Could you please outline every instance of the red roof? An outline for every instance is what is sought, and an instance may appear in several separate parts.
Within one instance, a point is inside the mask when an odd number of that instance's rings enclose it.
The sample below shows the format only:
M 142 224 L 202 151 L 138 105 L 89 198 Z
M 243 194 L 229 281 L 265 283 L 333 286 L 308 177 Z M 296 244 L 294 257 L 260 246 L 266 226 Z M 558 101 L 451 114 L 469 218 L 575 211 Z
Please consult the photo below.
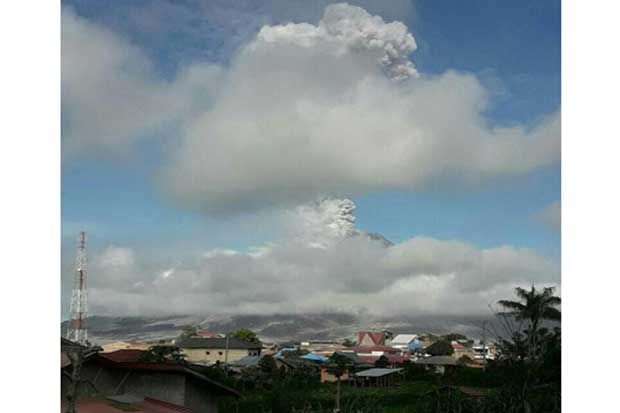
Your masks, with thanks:
M 370 337 L 371 341 L 376 345 L 382 345 L 384 344 L 385 336 L 383 332 L 359 332 L 358 335 L 358 344 L 361 344 L 363 340 L 366 336 Z
M 107 353 L 100 353 L 99 355 L 104 358 L 117 363 L 137 362 L 140 361 L 141 356 L 146 352 L 145 350 L 135 349 L 122 349 Z
M 380 345 L 375 345 L 373 346 L 357 346 L 352 348 L 352 350 L 358 353 L 364 353 L 374 351 L 381 351 L 391 353 L 396 353 L 400 352 L 400 349 L 396 349 L 392 347 Z

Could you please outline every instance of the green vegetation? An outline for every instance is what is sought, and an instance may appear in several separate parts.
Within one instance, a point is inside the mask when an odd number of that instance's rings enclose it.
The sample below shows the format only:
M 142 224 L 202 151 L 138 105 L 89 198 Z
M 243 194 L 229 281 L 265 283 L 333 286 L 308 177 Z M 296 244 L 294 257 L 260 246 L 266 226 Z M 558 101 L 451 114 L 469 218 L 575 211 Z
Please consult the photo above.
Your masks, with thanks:
M 454 350 L 450 341 L 444 339 L 437 341 L 432 344 L 426 349 L 426 353 L 432 356 L 449 356 L 453 354 Z
M 519 301 L 502 300 L 498 303 L 507 311 L 495 314 L 504 334 L 498 338 L 500 355 L 496 360 L 490 361 L 482 368 L 470 368 L 461 363 L 441 376 L 411 362 L 404 363 L 400 385 L 389 388 L 358 388 L 339 381 L 335 383 L 320 383 L 317 369 L 310 366 L 290 370 L 278 369 L 273 357 L 264 357 L 257 368 L 245 369 L 238 378 L 231 379 L 243 395 L 240 399 L 224 399 L 220 406 L 221 413 L 239 413 L 243 412 L 272 413 L 304 412 L 331 413 L 338 409 L 342 413 L 537 413 L 560 413 L 561 332 L 559 327 L 551 329 L 541 326 L 543 320 L 560 320 L 560 312 L 556 309 L 561 300 L 553 295 L 553 289 L 536 290 L 533 286 L 529 291 L 518 288 L 516 292 Z M 340 378 L 352 367 L 350 359 L 337 353 L 324 364 L 333 375 Z M 445 354 L 452 350 L 449 339 L 464 339 L 456 334 L 440 337 L 431 347 L 434 354 Z
M 160 345 L 156 345 L 149 348 L 141 357 L 141 361 L 147 362 L 160 363 L 185 363 L 186 356 L 182 353 L 179 347 L 174 346 Z
M 259 343 L 260 341 L 257 336 L 256 333 L 249 329 L 245 328 L 242 328 L 230 334 L 230 336 L 250 343 Z

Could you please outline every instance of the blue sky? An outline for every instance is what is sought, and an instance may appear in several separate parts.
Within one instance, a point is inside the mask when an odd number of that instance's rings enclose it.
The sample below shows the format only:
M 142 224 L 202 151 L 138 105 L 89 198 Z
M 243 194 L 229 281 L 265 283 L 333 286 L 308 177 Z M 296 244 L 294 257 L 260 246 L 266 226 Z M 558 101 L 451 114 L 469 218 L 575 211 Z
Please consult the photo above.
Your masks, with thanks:
M 483 113 L 485 124 L 496 126 L 523 125 L 528 131 L 542 119 L 560 110 L 560 1 L 467 1 L 429 0 L 425 1 L 361 2 L 369 13 L 382 15 L 386 21 L 398 20 L 404 23 L 415 38 L 417 49 L 411 56 L 417 71 L 425 75 L 438 75 L 450 70 L 475 76 L 487 92 L 489 101 Z M 170 199 L 162 190 L 157 178 L 161 164 L 165 162 L 170 141 L 178 131 L 173 128 L 162 127 L 146 132 L 152 139 L 143 140 L 117 156 L 92 151 L 64 158 L 62 170 L 62 219 L 64 255 L 72 254 L 74 234 L 80 227 L 89 230 L 93 250 L 100 250 L 112 244 L 154 251 L 170 261 L 198 252 L 216 248 L 244 249 L 276 240 L 281 235 L 277 220 L 279 207 L 228 215 L 206 213 Z M 357 228 L 380 233 L 397 243 L 419 236 L 467 242 L 481 248 L 489 248 L 505 245 L 530 248 L 557 261 L 560 253 L 560 231 L 540 219 L 543 209 L 560 199 L 560 162 L 551 162 L 523 173 L 494 177 L 474 186 L 426 186 L 424 190 L 376 189 L 355 192 Z M 182 69 L 195 63 L 216 64 L 226 70 L 239 47 L 252 40 L 262 25 L 304 21 L 316 24 L 327 1 L 301 2 L 297 8 L 282 6 L 287 2 L 269 1 L 160 2 L 150 1 L 120 2 L 113 8 L 106 1 L 64 0 L 63 10 L 73 10 L 79 19 L 114 34 L 146 57 L 158 82 L 172 82 Z M 63 116 L 68 112 L 63 103 Z M 68 145 L 63 135 L 63 147 Z

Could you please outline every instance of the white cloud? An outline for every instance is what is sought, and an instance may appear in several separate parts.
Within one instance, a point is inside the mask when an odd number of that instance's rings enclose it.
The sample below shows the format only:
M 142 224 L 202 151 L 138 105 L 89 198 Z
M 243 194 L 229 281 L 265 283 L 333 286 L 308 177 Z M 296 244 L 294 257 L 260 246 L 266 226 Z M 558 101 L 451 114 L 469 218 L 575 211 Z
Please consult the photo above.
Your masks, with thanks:
M 185 119 L 197 110 L 208 106 L 215 91 L 220 71 L 218 67 L 206 64 L 195 64 L 180 71 L 174 80 L 167 81 L 157 76 L 151 62 L 142 50 L 132 45 L 122 36 L 76 15 L 70 8 L 64 7 L 62 13 L 62 135 L 63 157 L 71 158 L 80 154 L 126 156 L 132 145 L 157 133 L 178 121 L 181 114 Z
M 358 8 L 346 5 L 335 5 L 327 8 L 324 16 L 317 26 L 305 23 L 263 28 L 232 62 L 213 108 L 188 124 L 178 149 L 171 157 L 161 178 L 165 191 L 182 204 L 194 209 L 226 213 L 272 205 L 304 202 L 326 195 L 342 196 L 387 189 L 420 190 L 432 184 L 448 182 L 474 186 L 494 177 L 525 173 L 559 160 L 560 130 L 559 112 L 542 119 L 535 125 L 500 127 L 489 124 L 483 115 L 487 103 L 486 92 L 475 76 L 451 71 L 437 76 L 423 76 L 395 82 L 391 77 L 405 77 L 414 73 L 406 57 L 416 44 L 401 23 L 386 23 Z
M 155 267 L 146 257 L 136 257 L 137 253 L 126 248 L 110 247 L 95 258 L 90 273 L 96 284 L 90 284 L 90 298 L 93 311 L 100 314 L 173 314 L 243 313 L 264 312 L 271 313 L 341 311 L 369 311 L 377 315 L 431 314 L 435 316 L 450 315 L 479 315 L 488 313 L 487 305 L 512 295 L 512 288 L 517 285 L 559 284 L 559 264 L 527 249 L 504 246 L 482 249 L 465 242 L 416 237 L 391 247 L 365 236 L 355 228 L 344 234 L 329 227 L 341 215 L 342 209 L 332 208 L 333 218 L 315 221 L 317 226 L 326 226 L 325 231 L 300 229 L 304 237 L 293 236 L 249 251 L 218 249 L 209 251 L 196 260 L 190 259 L 176 263 L 173 267 L 165 263 Z M 318 209 L 314 215 L 328 216 L 324 206 L 318 205 L 303 207 L 307 215 L 310 209 Z M 339 200 L 328 200 L 330 206 L 336 205 Z M 332 242 L 325 243 L 326 236 L 332 237 Z M 344 200 L 339 205 L 349 205 Z
M 227 68 L 198 63 L 185 66 L 171 81 L 159 77 L 142 51 L 117 34 L 63 9 L 63 48 L 63 155 L 67 158 L 77 154 L 126 156 L 129 150 L 143 139 L 164 135 L 171 150 L 159 176 L 162 188 L 178 205 L 212 213 L 231 213 L 275 205 L 293 205 L 326 196 L 351 196 L 370 191 L 393 190 L 423 190 L 431 185 L 452 183 L 473 187 L 493 178 L 525 173 L 559 160 L 560 113 L 551 114 L 533 125 L 502 127 L 490 124 L 483 114 L 487 107 L 487 93 L 475 76 L 451 71 L 435 76 L 417 76 L 408 54 L 415 50 L 415 40 L 401 22 L 386 22 L 358 7 L 338 3 L 327 7 L 320 22 L 264 26 L 250 43 L 243 47 Z

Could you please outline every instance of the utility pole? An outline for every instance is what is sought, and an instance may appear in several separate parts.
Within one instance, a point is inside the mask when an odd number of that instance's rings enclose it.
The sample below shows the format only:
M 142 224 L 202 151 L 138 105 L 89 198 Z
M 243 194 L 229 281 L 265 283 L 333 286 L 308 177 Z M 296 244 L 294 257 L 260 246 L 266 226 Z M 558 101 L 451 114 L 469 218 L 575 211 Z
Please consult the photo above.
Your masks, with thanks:
M 229 335 L 227 332 L 225 339 L 226 339 L 225 343 L 225 368 L 227 371 L 228 367 L 228 360 L 229 342 Z
M 86 272 L 87 268 L 86 237 L 86 232 L 80 231 L 78 238 L 74 283 L 72 294 L 70 309 L 70 319 L 66 338 L 79 344 L 86 345 L 88 340 L 88 336 L 86 324 L 87 310 Z

